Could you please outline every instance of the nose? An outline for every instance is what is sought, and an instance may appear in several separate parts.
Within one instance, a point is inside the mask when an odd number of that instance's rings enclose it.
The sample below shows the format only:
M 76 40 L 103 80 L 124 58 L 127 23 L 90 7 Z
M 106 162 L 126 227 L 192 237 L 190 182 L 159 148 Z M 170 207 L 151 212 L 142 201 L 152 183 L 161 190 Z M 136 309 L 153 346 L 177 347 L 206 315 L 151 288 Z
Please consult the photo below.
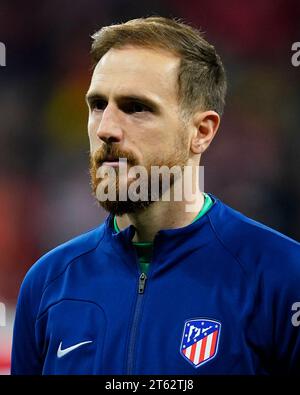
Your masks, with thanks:
M 106 143 L 119 142 L 122 140 L 123 133 L 121 125 L 121 121 L 120 117 L 118 113 L 118 109 L 112 105 L 108 104 L 102 114 L 100 122 L 97 129 L 97 137 Z

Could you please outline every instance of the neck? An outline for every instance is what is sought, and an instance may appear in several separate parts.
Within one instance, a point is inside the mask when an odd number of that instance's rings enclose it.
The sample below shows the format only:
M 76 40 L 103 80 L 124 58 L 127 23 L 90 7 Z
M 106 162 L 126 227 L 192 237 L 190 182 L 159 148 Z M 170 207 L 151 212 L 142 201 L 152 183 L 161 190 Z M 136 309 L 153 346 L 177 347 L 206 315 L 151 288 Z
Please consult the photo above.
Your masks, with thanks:
M 192 201 L 162 201 L 162 200 L 154 202 L 147 208 L 138 212 L 124 215 L 116 217 L 118 227 L 122 230 L 131 224 L 135 226 L 136 230 L 133 240 L 135 242 L 152 242 L 157 232 L 162 229 L 171 229 L 183 227 L 190 224 L 200 211 L 204 203 L 204 195 L 198 190 L 197 190 Z M 187 206 L 192 204 L 192 211 L 187 211 Z

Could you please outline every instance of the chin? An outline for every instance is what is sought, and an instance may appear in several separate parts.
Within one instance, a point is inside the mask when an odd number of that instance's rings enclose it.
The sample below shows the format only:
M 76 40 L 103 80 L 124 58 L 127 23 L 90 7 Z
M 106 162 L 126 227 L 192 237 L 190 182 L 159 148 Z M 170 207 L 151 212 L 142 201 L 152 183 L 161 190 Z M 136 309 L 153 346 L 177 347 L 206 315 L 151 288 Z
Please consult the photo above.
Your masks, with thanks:
M 155 202 L 151 201 L 139 201 L 135 202 L 131 201 L 112 201 L 106 200 L 108 201 L 98 201 L 99 205 L 108 212 L 114 215 L 121 216 L 125 214 L 131 214 L 136 213 L 145 209 Z

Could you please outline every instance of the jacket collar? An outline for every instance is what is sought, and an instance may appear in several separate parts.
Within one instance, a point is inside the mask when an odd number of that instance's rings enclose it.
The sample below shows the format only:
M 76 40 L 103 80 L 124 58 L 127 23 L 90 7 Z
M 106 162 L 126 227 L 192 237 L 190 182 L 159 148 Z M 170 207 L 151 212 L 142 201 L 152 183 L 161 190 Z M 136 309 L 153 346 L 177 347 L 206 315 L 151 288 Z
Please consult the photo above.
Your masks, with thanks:
M 214 235 L 210 228 L 208 215 L 205 215 L 194 222 L 184 227 L 172 229 L 163 229 L 157 232 L 154 239 L 153 260 L 158 257 L 162 257 L 166 255 L 170 255 L 174 256 L 174 249 L 179 257 L 181 251 L 185 253 L 192 250 L 200 248 L 208 243 Z M 134 225 L 130 225 L 124 229 L 117 233 L 115 233 L 113 223 L 113 215 L 110 213 L 105 222 L 105 228 L 107 237 L 116 248 L 121 247 L 127 251 L 132 250 L 132 240 L 135 233 L 135 229 Z M 209 194 L 213 201 L 213 205 L 209 211 L 208 214 L 212 211 L 216 210 L 220 203 L 218 199 L 211 194 Z

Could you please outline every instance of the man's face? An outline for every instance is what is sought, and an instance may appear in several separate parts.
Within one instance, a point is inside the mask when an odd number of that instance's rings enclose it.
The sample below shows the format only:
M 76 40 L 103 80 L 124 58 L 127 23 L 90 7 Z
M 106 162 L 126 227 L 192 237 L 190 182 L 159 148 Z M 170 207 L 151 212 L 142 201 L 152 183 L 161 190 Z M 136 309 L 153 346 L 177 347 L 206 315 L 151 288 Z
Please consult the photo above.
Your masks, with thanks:
M 177 96 L 177 82 L 179 58 L 169 53 L 158 50 L 132 47 L 125 47 L 121 49 L 111 49 L 104 55 L 95 68 L 87 95 L 89 110 L 88 132 L 90 143 L 92 186 L 95 194 L 100 182 L 116 182 L 105 178 L 97 178 L 96 173 L 100 166 L 106 166 L 119 172 L 119 165 L 112 160 L 118 161 L 118 158 L 127 158 L 127 167 L 138 165 L 144 166 L 149 174 L 151 166 L 160 166 L 165 165 L 170 168 L 175 165 L 184 166 L 189 158 L 189 138 L 183 122 Z M 137 211 L 148 206 L 152 202 L 136 201 L 138 202 L 121 201 L 117 198 L 115 202 L 107 201 L 99 203 L 107 210 L 118 215 Z M 126 180 L 127 188 L 131 181 Z M 118 181 L 116 187 L 118 192 Z

